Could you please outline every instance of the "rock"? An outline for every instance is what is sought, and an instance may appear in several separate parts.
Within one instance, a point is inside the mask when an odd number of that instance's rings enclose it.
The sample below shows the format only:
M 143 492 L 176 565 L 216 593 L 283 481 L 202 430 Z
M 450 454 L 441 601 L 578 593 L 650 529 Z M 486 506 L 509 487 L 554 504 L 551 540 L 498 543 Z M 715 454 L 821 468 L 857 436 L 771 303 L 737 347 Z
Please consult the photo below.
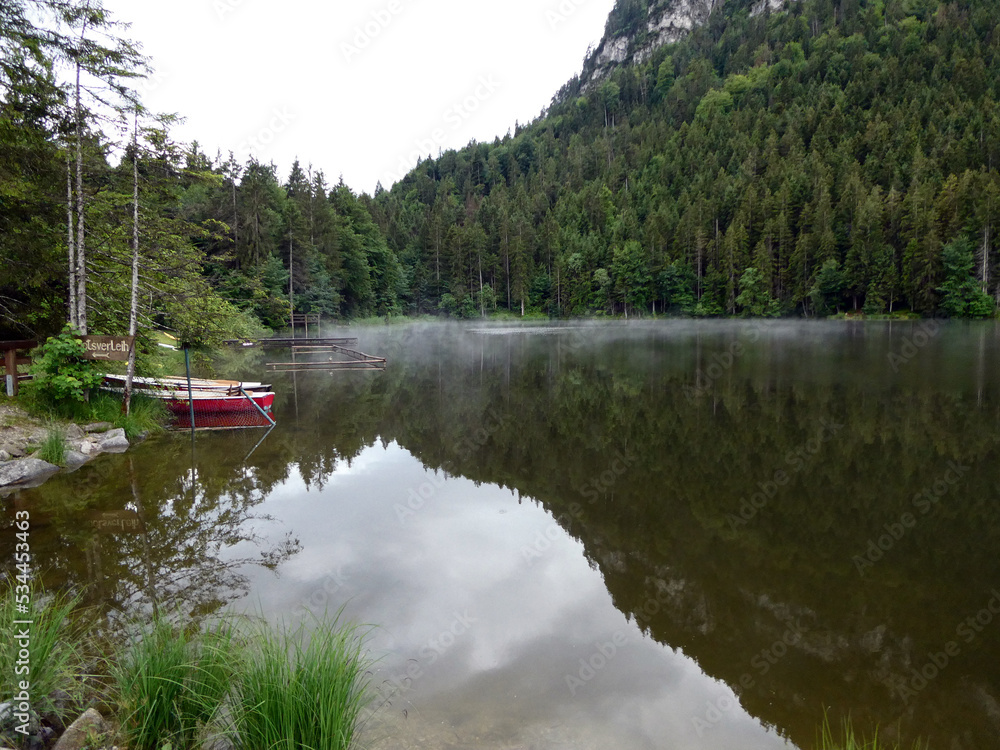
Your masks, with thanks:
M 93 440 L 85 440 L 80 442 L 79 452 L 87 456 L 91 456 L 100 452 L 99 444 Z
M 66 430 L 66 438 L 70 440 L 76 440 L 84 437 L 84 431 L 78 424 L 70 424 Z
M 97 710 L 91 708 L 86 711 L 69 726 L 66 731 L 59 739 L 55 746 L 54 750 L 80 750 L 90 746 L 91 735 L 107 735 L 111 729 Z
M 59 467 L 39 459 L 31 458 L 26 458 L 0 463 L 0 486 L 29 483 L 34 480 L 42 478 L 59 471 Z
M 83 427 L 83 431 L 86 433 L 103 433 L 112 429 L 113 425 L 108 422 L 101 422 L 89 424 Z
M 11 444 L 6 444 L 0 447 L 0 449 L 9 454 L 10 457 L 23 457 L 25 454 L 23 447 Z
M 120 428 L 106 432 L 100 443 L 100 449 L 105 452 L 118 453 L 124 452 L 129 446 L 129 442 L 126 437 L 124 429 Z
M 81 452 L 74 450 L 67 450 L 65 455 L 64 462 L 65 467 L 71 469 L 79 467 L 90 460 L 89 456 Z
M 7 461 L 11 460 L 11 454 L 7 451 L 3 449 L 0 449 L 0 462 Z

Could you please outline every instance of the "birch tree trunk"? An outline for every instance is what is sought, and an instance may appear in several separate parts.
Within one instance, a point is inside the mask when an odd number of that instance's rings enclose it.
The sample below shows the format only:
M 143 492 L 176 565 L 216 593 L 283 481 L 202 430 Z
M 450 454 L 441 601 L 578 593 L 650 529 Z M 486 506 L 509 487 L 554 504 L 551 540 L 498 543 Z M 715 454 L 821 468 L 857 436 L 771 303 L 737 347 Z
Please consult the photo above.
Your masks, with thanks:
M 75 101 L 76 127 L 76 208 L 77 212 L 76 253 L 76 277 L 77 287 L 76 292 L 77 312 L 76 327 L 80 333 L 86 335 L 87 331 L 87 288 L 85 246 L 85 203 L 83 186 L 82 128 L 83 124 L 80 81 L 81 75 L 81 65 L 77 61 L 76 70 Z
M 74 212 L 72 178 L 72 162 L 70 152 L 67 147 L 66 158 L 67 188 L 67 231 L 69 299 L 68 308 L 68 322 L 73 328 L 77 328 L 78 324 L 77 313 L 77 288 L 75 258 L 74 217 Z
M 133 137 L 133 246 L 129 328 L 128 334 L 132 339 L 132 344 L 129 353 L 122 410 L 127 415 L 130 411 L 130 404 L 132 392 L 132 383 L 135 371 L 136 355 L 135 338 L 137 333 L 138 313 L 139 250 L 139 195 L 138 170 L 137 113 L 136 116 Z

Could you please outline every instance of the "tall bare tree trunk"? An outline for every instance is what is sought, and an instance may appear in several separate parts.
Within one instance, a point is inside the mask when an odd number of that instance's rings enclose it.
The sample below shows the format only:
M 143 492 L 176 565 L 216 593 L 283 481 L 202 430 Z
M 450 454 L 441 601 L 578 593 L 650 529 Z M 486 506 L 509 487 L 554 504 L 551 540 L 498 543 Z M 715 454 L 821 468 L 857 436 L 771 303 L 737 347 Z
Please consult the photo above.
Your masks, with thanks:
M 129 329 L 129 335 L 132 339 L 127 368 L 123 405 L 122 409 L 124 413 L 129 414 L 136 359 L 135 337 L 137 333 L 138 309 L 139 253 L 139 202 L 137 122 L 138 114 L 136 113 L 134 126 L 133 141 L 133 246 Z
M 76 199 L 77 221 L 76 245 L 77 319 L 77 328 L 81 334 L 87 334 L 87 287 L 85 245 L 85 202 L 83 190 L 83 171 L 82 138 L 83 121 L 81 101 L 81 66 L 78 61 L 76 68 L 75 103 L 76 127 L 76 186 L 77 194 Z
M 481 317 L 485 318 L 485 304 L 483 298 L 483 290 L 484 288 L 482 270 L 482 251 L 480 248 L 478 255 L 479 290 L 480 292 Z
M 72 161 L 69 149 L 67 148 L 66 156 L 67 178 L 67 230 L 69 299 L 68 308 L 68 323 L 76 329 L 78 323 L 77 316 L 77 289 L 75 256 L 74 219 L 74 211 L 72 181 Z
M 984 294 L 988 294 L 989 280 L 989 251 L 991 235 L 991 227 L 988 222 L 984 229 L 984 236 L 981 251 L 982 258 L 981 275 L 981 286 Z
M 293 282 L 294 278 L 293 269 L 293 236 L 291 227 L 289 227 L 289 293 L 290 319 L 292 330 L 292 338 L 295 339 L 294 301 L 293 290 Z M 307 329 L 307 338 L 308 336 L 308 327 Z

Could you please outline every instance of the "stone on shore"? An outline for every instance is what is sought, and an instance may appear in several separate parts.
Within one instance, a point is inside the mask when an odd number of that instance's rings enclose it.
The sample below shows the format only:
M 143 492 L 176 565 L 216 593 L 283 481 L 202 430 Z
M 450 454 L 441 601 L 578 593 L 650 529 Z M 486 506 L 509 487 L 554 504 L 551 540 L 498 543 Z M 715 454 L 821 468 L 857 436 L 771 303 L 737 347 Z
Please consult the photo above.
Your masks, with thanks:
M 100 450 L 104 452 L 115 453 L 121 453 L 126 451 L 129 447 L 129 442 L 126 437 L 124 429 L 118 428 L 106 432 L 102 437 L 100 444 Z
M 65 455 L 64 464 L 66 468 L 71 469 L 81 466 L 89 461 L 91 457 L 70 448 Z
M 27 485 L 34 481 L 46 478 L 50 475 L 59 471 L 59 467 L 36 458 L 24 458 L 26 459 L 13 460 L 0 463 L 0 487 L 12 485 Z
M 109 733 L 111 729 L 97 710 L 91 708 L 86 711 L 69 726 L 66 731 L 59 739 L 55 746 L 54 750 L 83 750 L 83 748 L 91 747 L 90 742 L 92 735 L 100 737 Z

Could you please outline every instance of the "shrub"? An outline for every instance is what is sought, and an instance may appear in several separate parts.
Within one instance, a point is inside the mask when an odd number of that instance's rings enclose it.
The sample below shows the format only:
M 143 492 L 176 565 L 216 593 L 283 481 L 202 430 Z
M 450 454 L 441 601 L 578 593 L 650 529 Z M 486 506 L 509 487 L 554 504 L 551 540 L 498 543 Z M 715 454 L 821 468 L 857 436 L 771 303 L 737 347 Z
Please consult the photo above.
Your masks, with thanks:
M 73 329 L 68 326 L 57 336 L 50 338 L 35 351 L 31 372 L 34 378 L 25 386 L 30 396 L 50 406 L 58 406 L 67 402 L 84 402 L 89 390 L 98 387 L 103 379 L 103 374 L 96 367 L 94 362 L 84 359 L 86 348 Z

